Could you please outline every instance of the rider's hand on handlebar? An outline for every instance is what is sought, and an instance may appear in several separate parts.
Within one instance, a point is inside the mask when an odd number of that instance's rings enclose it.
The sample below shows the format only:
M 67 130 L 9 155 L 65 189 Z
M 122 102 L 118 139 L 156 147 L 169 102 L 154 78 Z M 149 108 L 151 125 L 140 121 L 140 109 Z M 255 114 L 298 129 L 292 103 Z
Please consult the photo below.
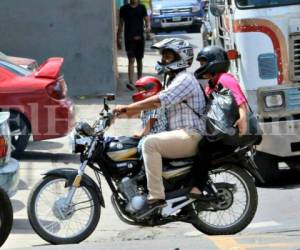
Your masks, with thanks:
M 116 109 L 113 109 L 113 114 L 118 117 L 119 117 L 123 114 L 125 115 L 127 111 L 127 105 L 118 105 L 114 108 Z

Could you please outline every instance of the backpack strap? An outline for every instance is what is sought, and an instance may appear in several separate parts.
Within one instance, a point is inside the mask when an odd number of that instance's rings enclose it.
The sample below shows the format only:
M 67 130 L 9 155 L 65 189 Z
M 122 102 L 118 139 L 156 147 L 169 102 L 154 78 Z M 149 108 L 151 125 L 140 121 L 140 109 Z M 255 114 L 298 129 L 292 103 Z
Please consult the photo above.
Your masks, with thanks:
M 185 101 L 182 101 L 187 107 L 191 109 L 194 113 L 195 114 L 197 115 L 199 119 L 200 119 L 202 115 L 201 115 L 190 106 L 187 102 L 187 100 L 183 100 Z M 202 85 L 200 84 L 199 84 L 204 96 L 205 101 L 205 105 L 207 105 L 209 101 L 208 97 L 206 96 L 205 91 Z
M 201 89 L 203 93 L 205 101 L 206 106 L 209 101 L 208 97 L 207 97 L 204 89 L 202 85 L 199 83 Z
M 185 101 L 182 101 L 186 106 L 194 112 L 194 115 L 195 113 L 200 120 L 201 116 L 201 115 L 192 108 L 187 102 L 187 100 L 183 100 Z

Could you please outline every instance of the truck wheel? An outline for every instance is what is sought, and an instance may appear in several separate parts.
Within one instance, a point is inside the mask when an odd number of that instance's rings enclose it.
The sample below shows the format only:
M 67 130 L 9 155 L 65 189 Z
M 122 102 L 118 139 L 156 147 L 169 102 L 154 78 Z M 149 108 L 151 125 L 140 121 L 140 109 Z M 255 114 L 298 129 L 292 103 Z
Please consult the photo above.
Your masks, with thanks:
M 271 184 L 279 180 L 280 178 L 281 171 L 278 168 L 278 160 L 276 156 L 274 156 L 261 152 L 258 151 L 255 156 L 254 159 L 255 162 L 258 167 L 258 170 L 265 182 L 264 184 Z M 260 183 L 258 184 L 262 184 L 264 183 Z
M 201 32 L 201 28 L 202 24 L 197 24 L 199 25 L 194 25 L 189 27 L 188 32 L 191 33 L 200 33 Z

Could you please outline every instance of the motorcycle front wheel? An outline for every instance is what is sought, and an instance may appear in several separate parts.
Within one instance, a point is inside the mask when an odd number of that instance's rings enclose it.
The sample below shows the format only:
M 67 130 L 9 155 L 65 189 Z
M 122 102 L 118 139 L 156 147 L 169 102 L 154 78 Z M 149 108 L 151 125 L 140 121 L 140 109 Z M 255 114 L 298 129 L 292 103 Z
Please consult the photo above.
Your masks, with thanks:
M 4 244 L 10 233 L 12 227 L 13 221 L 13 211 L 11 203 L 9 198 L 6 192 L 1 188 L 0 189 L 0 247 Z
M 86 239 L 95 229 L 99 221 L 101 209 L 98 194 L 89 186 L 82 182 L 82 185 L 77 189 L 70 206 L 66 208 L 65 203 L 69 187 L 66 187 L 67 179 L 57 176 L 47 176 L 37 184 L 31 193 L 28 202 L 28 215 L 30 223 L 35 232 L 43 239 L 52 244 L 73 244 L 78 243 Z
M 202 232 L 209 235 L 226 235 L 235 234 L 241 231 L 250 224 L 257 210 L 258 200 L 257 190 L 252 177 L 243 169 L 237 166 L 225 166 L 214 170 L 210 173 L 210 177 L 216 187 L 217 187 L 218 191 L 219 200 L 200 204 L 202 203 L 196 201 L 193 205 L 193 216 L 196 222 L 192 225 L 197 229 Z

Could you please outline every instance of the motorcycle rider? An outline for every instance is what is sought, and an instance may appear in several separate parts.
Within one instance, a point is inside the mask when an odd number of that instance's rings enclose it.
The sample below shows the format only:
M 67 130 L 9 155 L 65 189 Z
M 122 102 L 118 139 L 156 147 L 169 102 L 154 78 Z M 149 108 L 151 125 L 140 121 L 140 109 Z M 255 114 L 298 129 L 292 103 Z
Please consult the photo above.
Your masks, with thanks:
M 162 56 L 161 62 L 158 62 L 157 69 L 159 73 L 163 73 L 169 76 L 168 86 L 158 94 L 141 101 L 133 103 L 129 105 L 121 105 L 116 107 L 114 112 L 118 114 L 125 112 L 129 116 L 143 110 L 154 109 L 160 107 L 166 108 L 167 112 L 169 131 L 167 131 L 147 136 L 142 146 L 142 150 L 146 172 L 148 193 L 147 201 L 137 214 L 140 218 L 149 214 L 153 211 L 166 205 L 162 174 L 162 157 L 171 159 L 189 157 L 196 155 L 197 145 L 202 137 L 201 135 L 204 130 L 204 124 L 190 108 L 186 104 L 186 103 L 200 114 L 202 114 L 205 108 L 205 101 L 204 94 L 201 90 L 198 82 L 193 74 L 187 72 L 185 69 L 191 66 L 193 59 L 193 49 L 188 42 L 182 39 L 174 38 L 169 38 L 155 44 L 152 47 L 159 50 Z
M 197 56 L 197 60 L 200 64 L 200 68 L 197 69 L 195 73 L 196 78 L 201 79 L 208 79 L 208 85 L 205 90 L 207 96 L 209 96 L 212 92 L 217 91 L 220 85 L 225 88 L 231 90 L 233 94 L 239 108 L 239 118 L 236 122 L 234 126 L 238 127 L 240 135 L 244 135 L 247 130 L 247 101 L 245 96 L 238 82 L 233 75 L 228 72 L 230 66 L 230 62 L 228 58 L 227 53 L 222 48 L 215 46 L 207 46 L 200 51 Z
M 208 97 L 214 91 L 218 91 L 220 86 L 231 90 L 239 107 L 239 119 L 235 122 L 234 126 L 238 128 L 240 137 L 241 136 L 245 135 L 247 131 L 247 100 L 240 87 L 239 83 L 232 74 L 228 73 L 230 62 L 226 52 L 222 48 L 215 46 L 206 46 L 198 54 L 196 60 L 200 63 L 200 67 L 195 72 L 196 79 L 208 79 L 208 84 L 206 87 L 205 92 Z M 210 161 L 210 152 L 224 146 L 222 141 L 214 143 L 207 141 L 205 137 L 199 144 L 199 148 L 195 163 L 196 162 L 201 162 L 201 166 L 194 166 L 192 170 L 192 181 L 193 187 L 191 191 L 190 197 L 198 199 L 202 199 L 202 191 L 208 178 L 208 172 Z

